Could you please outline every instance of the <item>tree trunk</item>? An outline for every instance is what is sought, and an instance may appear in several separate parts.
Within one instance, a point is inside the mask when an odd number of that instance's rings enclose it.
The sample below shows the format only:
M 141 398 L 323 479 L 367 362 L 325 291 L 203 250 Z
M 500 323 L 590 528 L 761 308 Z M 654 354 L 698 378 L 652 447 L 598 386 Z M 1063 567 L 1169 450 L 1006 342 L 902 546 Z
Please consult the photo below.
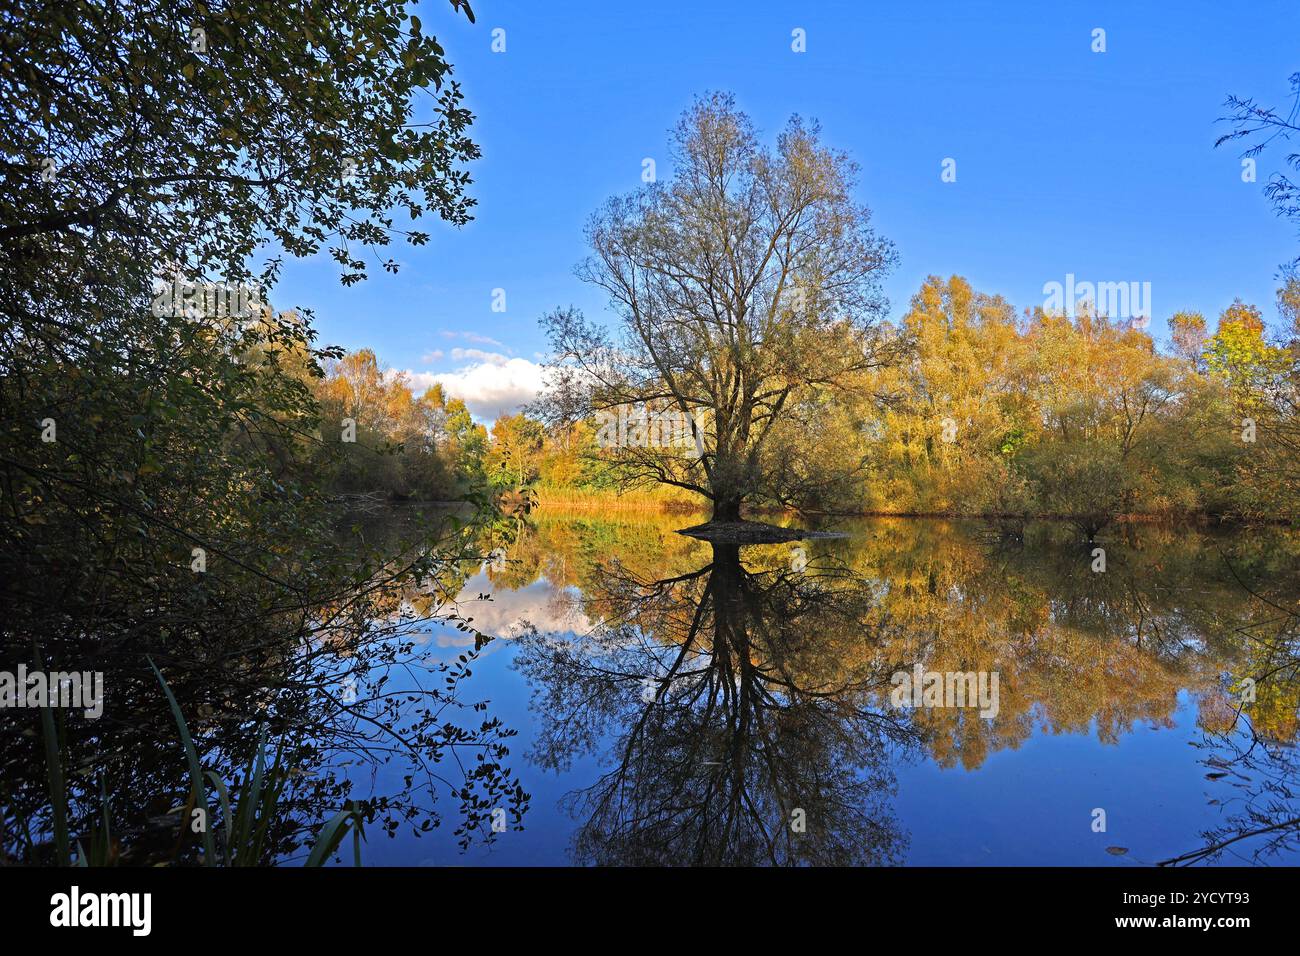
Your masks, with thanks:
M 713 501 L 713 511 L 711 521 L 737 521 L 741 520 L 740 510 L 741 506 L 741 499 L 740 495 L 726 494 L 715 497 Z

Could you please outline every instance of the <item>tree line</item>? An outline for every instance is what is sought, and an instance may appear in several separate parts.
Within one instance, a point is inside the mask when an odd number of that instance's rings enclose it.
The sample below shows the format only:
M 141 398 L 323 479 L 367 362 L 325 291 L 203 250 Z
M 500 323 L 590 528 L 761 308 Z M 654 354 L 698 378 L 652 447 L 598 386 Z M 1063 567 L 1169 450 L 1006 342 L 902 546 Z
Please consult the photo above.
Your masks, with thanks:
M 1300 380 L 1300 282 L 1291 277 L 1278 292 L 1277 308 L 1287 325 L 1284 335 L 1269 335 L 1260 308 L 1237 300 L 1212 320 L 1187 310 L 1169 317 L 1170 345 L 1162 350 L 1147 329 L 1099 315 L 1085 305 L 1072 317 L 1037 308 L 1019 313 L 1002 297 L 977 291 L 963 277 L 928 278 L 899 322 L 883 329 L 881 351 L 897 357 L 842 377 L 835 388 L 812 389 L 806 397 L 816 428 L 777 433 L 770 443 L 774 463 L 785 470 L 781 492 L 763 503 L 808 512 L 1066 516 L 1096 527 L 1118 515 L 1200 515 L 1282 521 L 1296 516 L 1296 395 Z M 623 431 L 606 427 L 614 413 L 597 413 L 551 424 L 527 411 L 499 417 L 488 432 L 438 386 L 415 398 L 402 374 L 383 376 L 370 352 L 359 352 L 331 364 L 317 392 L 330 417 L 354 414 L 373 447 L 402 447 L 406 457 L 357 454 L 344 466 L 340 480 L 345 490 L 384 488 L 395 496 L 449 496 L 474 479 L 498 488 L 533 486 L 545 492 L 577 490 L 611 497 L 626 486 L 653 488 L 657 471 L 687 470 L 698 452 L 690 442 L 665 441 L 653 424 L 663 405 L 623 406 Z

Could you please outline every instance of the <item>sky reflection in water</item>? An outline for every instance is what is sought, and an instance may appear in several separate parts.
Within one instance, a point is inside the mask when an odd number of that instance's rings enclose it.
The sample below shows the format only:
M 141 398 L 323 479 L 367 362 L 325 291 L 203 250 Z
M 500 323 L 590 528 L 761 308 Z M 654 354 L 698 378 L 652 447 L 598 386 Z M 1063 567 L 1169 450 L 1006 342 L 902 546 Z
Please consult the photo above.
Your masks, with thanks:
M 1234 760 L 1233 745 L 1249 744 L 1244 721 L 1231 730 L 1237 678 L 1267 670 L 1261 635 L 1276 638 L 1276 612 L 1247 593 L 1231 572 L 1278 603 L 1295 606 L 1300 537 L 1274 528 L 1234 533 L 1127 525 L 1103 535 L 1108 570 L 1095 574 L 1091 552 L 1066 525 L 994 526 L 923 520 L 857 522 L 846 540 L 720 549 L 673 534 L 681 518 L 615 522 L 540 516 L 521 530 L 500 569 L 486 567 L 467 581 L 457 602 L 478 629 L 502 637 L 486 648 L 464 690 L 517 732 L 510 760 L 532 800 L 522 828 L 461 853 L 446 826 L 430 835 L 370 839 L 368 864 L 445 865 L 609 863 L 1024 864 L 1132 865 L 1192 852 L 1247 809 L 1279 811 L 1256 767 Z M 928 670 L 999 672 L 1000 710 L 990 721 L 959 707 L 899 710 L 890 704 L 890 676 L 921 661 Z M 1263 743 L 1252 757 L 1296 739 L 1296 685 L 1278 678 L 1261 684 L 1247 713 Z M 453 659 L 471 639 L 452 628 L 434 627 L 422 648 L 433 660 Z M 1286 844 L 1263 861 L 1296 863 L 1295 848 Z M 1249 862 L 1253 839 L 1219 861 Z M 1106 832 L 1093 831 L 1097 808 L 1106 813 Z M 799 809 L 808 825 L 802 834 L 790 828 Z

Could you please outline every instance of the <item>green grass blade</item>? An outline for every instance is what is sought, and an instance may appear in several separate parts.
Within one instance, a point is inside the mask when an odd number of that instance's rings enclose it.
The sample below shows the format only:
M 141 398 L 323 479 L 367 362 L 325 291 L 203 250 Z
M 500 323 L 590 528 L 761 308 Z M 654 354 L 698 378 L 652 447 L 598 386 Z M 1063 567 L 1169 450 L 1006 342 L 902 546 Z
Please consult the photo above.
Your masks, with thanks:
M 59 755 L 57 737 L 51 708 L 45 707 L 40 709 L 42 730 L 46 755 L 48 784 L 52 810 L 52 816 L 58 864 L 64 866 L 72 865 L 67 820 L 67 798 Z
M 234 866 L 233 858 L 234 850 L 232 835 L 232 823 L 228 789 L 219 776 L 213 771 L 206 771 L 206 775 L 213 784 L 218 793 L 220 805 L 222 809 L 222 818 L 224 822 L 226 831 L 226 867 Z
M 354 811 L 349 807 L 340 811 L 324 825 L 312 850 L 305 864 L 306 867 L 321 867 L 336 850 L 349 829 L 349 821 L 353 819 Z
M 362 867 L 361 849 L 361 845 L 364 840 L 363 823 L 360 814 L 357 813 L 353 830 L 354 854 L 354 866 L 358 868 Z
M 47 774 L 58 865 L 70 866 L 72 862 L 67 821 L 67 794 L 59 754 L 59 744 L 51 707 L 42 707 L 40 712 L 47 766 Z M 38 647 L 33 646 L 37 668 L 44 670 L 43 660 Z
M 101 796 L 102 820 L 102 832 L 93 835 L 91 852 L 95 855 L 99 865 L 108 866 L 112 861 L 111 810 L 111 801 L 108 794 L 104 776 L 102 774 L 99 779 Z
M 208 807 L 202 769 L 185 720 L 173 693 L 165 679 L 151 658 L 147 658 L 163 689 L 178 727 L 189 765 L 192 793 L 195 806 L 203 810 L 204 816 L 204 825 L 202 833 L 205 853 L 205 864 L 209 866 L 217 865 L 211 828 L 208 824 Z
M 266 772 L 255 830 L 253 834 L 253 847 L 258 859 L 260 859 L 268 830 L 279 810 L 280 801 L 288 781 L 288 773 L 285 767 L 283 755 L 283 738 L 278 743 L 272 765 Z
M 248 865 L 256 865 L 259 858 L 258 848 L 249 844 L 250 835 L 261 797 L 265 772 L 265 739 L 266 731 L 264 727 L 259 734 L 256 753 L 250 761 L 245 773 L 243 792 L 241 792 L 239 806 L 236 812 L 237 822 L 235 841 L 242 855 L 249 858 L 245 861 Z

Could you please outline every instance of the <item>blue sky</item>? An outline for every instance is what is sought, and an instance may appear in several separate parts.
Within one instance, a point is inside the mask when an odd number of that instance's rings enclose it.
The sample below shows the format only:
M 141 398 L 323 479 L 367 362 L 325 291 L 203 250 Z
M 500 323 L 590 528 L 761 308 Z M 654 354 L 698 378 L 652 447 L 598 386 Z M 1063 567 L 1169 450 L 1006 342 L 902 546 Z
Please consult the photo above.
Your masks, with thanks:
M 666 132 L 695 94 L 728 89 L 769 139 L 793 112 L 821 120 L 825 141 L 850 153 L 863 166 L 858 198 L 872 207 L 876 228 L 897 244 L 901 262 L 886 284 L 895 318 L 928 274 L 963 274 L 981 291 L 1004 294 L 1018 309 L 1043 303 L 1043 285 L 1072 273 L 1081 281 L 1150 281 L 1157 339 L 1173 311 L 1194 307 L 1212 319 L 1237 296 L 1259 304 L 1272 322 L 1278 265 L 1297 255 L 1295 227 L 1275 217 L 1261 189 L 1286 147 L 1260 159 L 1258 183 L 1243 183 L 1237 150 L 1213 147 L 1229 92 L 1285 107 L 1289 75 L 1300 70 L 1300 4 L 1294 0 L 1147 2 L 810 2 L 476 2 L 473 26 L 438 0 L 414 8 L 443 44 L 476 118 L 472 134 L 484 157 L 472 166 L 476 220 L 460 230 L 433 222 L 428 246 L 391 250 L 403 268 L 345 290 L 328 255 L 288 262 L 274 302 L 314 308 L 323 343 L 374 348 L 387 365 L 412 372 L 417 385 L 440 379 L 486 421 L 511 408 L 534 387 L 545 342 L 535 320 L 555 306 L 575 304 L 594 316 L 607 315 L 602 295 L 575 279 L 573 269 L 586 253 L 583 224 L 606 197 L 638 188 L 643 158 L 655 158 L 660 180 L 670 176 Z M 949 156 L 957 161 L 957 182 L 941 182 L 941 163 Z M 1093 29 L 1106 30 L 1106 53 L 1091 52 Z M 505 30 L 505 53 L 492 53 L 492 30 Z M 790 49 L 795 28 L 806 31 L 806 53 Z M 492 312 L 493 289 L 505 289 L 506 312 Z

